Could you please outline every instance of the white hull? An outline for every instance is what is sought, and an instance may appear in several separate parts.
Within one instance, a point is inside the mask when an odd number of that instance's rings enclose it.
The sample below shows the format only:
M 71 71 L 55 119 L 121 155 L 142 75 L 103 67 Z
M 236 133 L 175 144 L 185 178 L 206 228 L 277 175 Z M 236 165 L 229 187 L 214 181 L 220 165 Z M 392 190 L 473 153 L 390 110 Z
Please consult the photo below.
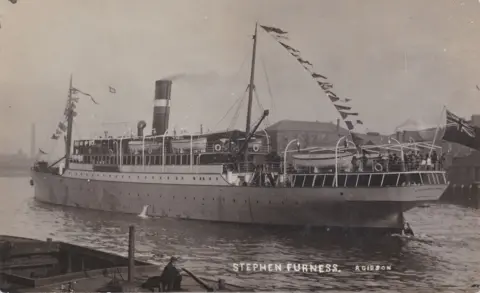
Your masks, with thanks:
M 37 172 L 32 172 L 35 188 L 35 199 L 46 203 L 124 213 L 140 214 L 145 206 L 149 206 L 146 215 L 152 217 L 166 217 L 224 222 L 302 226 L 401 229 L 402 225 L 402 213 L 425 201 L 436 201 L 446 188 L 446 184 L 434 185 L 394 187 L 361 187 L 357 188 L 339 187 L 328 187 L 314 188 L 310 186 L 300 187 L 247 187 L 230 185 L 222 174 L 208 173 L 128 173 L 77 171 L 68 170 L 63 176 Z

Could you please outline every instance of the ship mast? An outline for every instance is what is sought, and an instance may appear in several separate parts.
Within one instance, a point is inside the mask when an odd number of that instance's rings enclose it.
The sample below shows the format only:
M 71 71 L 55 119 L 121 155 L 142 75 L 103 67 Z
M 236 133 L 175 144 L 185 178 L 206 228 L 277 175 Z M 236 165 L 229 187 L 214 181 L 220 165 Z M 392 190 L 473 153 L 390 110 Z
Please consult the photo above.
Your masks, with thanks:
M 248 143 L 247 139 L 248 139 L 251 128 L 251 117 L 252 103 L 253 93 L 255 89 L 254 81 L 255 67 L 256 54 L 257 38 L 257 22 L 255 25 L 255 32 L 253 36 L 253 43 L 252 58 L 251 65 L 250 82 L 248 88 L 249 88 L 248 99 L 248 103 L 246 123 L 246 128 L 245 141 L 246 147 L 244 155 L 245 161 L 245 165 L 247 168 L 248 160 Z
M 72 98 L 73 85 L 72 84 L 72 74 L 70 77 L 69 94 L 68 93 L 67 111 L 67 134 L 65 144 L 66 149 L 65 154 L 65 169 L 69 169 L 69 162 L 71 154 L 72 135 L 73 119 L 73 111 L 74 113 Z

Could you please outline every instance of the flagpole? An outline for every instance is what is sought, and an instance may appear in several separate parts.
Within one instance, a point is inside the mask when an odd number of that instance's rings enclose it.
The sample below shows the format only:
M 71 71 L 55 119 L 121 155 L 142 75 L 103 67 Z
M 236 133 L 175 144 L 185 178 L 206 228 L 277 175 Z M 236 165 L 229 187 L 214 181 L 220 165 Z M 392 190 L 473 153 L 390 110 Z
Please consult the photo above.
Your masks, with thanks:
M 443 114 L 446 109 L 446 108 L 445 104 L 442 108 L 437 126 L 432 143 L 432 146 L 429 152 L 429 157 L 431 157 L 431 154 L 433 150 L 438 133 L 442 119 L 443 119 Z

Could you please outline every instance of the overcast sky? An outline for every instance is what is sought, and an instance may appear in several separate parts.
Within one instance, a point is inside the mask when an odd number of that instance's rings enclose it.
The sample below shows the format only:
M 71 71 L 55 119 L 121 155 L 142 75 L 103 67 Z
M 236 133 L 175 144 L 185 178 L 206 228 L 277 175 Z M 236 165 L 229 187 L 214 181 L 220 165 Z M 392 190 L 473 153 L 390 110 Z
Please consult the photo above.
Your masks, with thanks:
M 100 105 L 96 105 L 84 98 L 80 102 L 74 130 L 76 138 L 97 135 L 109 128 L 111 134 L 120 134 L 143 118 L 151 126 L 153 97 L 155 80 L 177 75 L 172 90 L 171 126 L 198 131 L 200 123 L 213 130 L 245 126 L 246 101 L 234 124 L 234 110 L 222 121 L 218 122 L 243 92 L 248 82 L 253 29 L 256 20 L 263 24 L 277 26 L 289 32 L 290 45 L 300 50 L 304 58 L 312 62 L 316 71 L 328 77 L 337 95 L 352 98 L 351 104 L 369 131 L 392 132 L 395 127 L 410 118 L 435 125 L 444 104 L 461 116 L 467 117 L 480 112 L 480 92 L 475 88 L 480 82 L 480 3 L 476 0 L 334 0 L 290 0 L 189 0 L 19 0 L 14 6 L 8 0 L 0 0 L 0 153 L 14 151 L 21 148 L 29 152 L 30 126 L 34 121 L 37 126 L 37 146 L 51 151 L 52 143 L 49 139 L 63 115 L 70 74 L 73 73 L 74 86 L 93 95 Z M 334 121 L 339 117 L 330 101 L 312 79 L 288 53 L 263 31 L 259 36 L 256 83 L 260 104 L 271 111 L 270 124 L 282 119 Z M 257 119 L 261 112 L 255 101 L 252 121 Z M 108 86 L 116 87 L 116 95 L 109 93 Z M 130 124 L 107 124 L 112 122 L 126 122 Z

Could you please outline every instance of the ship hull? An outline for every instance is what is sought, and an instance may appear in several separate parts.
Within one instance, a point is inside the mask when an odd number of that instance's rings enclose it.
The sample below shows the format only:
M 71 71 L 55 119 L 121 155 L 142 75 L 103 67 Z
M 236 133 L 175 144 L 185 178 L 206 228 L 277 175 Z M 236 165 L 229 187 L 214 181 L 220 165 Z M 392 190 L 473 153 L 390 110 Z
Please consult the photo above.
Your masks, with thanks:
M 438 200 L 447 186 L 411 186 L 398 188 L 333 188 L 245 187 L 217 185 L 172 184 L 133 182 L 125 182 L 72 178 L 51 174 L 32 171 L 36 200 L 44 203 L 122 213 L 139 214 L 147 204 L 147 215 L 153 217 L 167 217 L 185 219 L 251 224 L 321 227 L 364 228 L 401 229 L 403 225 L 403 212 L 410 209 L 423 202 Z

